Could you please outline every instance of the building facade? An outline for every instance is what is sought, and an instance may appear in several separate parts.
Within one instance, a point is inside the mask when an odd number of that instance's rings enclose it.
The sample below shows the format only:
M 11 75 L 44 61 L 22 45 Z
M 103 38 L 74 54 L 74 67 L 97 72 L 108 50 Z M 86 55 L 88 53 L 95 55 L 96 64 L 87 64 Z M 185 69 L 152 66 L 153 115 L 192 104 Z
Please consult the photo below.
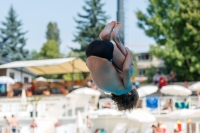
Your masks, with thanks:
M 33 77 L 34 76 L 36 75 L 25 68 L 11 68 L 13 69 L 8 68 L 6 69 L 0 69 L 0 76 L 7 76 L 12 78 L 17 82 L 22 82 L 26 83 L 32 81 Z M 0 65 L 7 63 L 7 62 L 0 60 Z
M 165 67 L 164 62 L 162 59 L 157 58 L 153 56 L 153 57 L 148 53 L 139 53 L 136 58 L 137 63 L 137 67 L 139 76 L 144 76 L 146 70 L 152 67 L 159 68 L 157 69 L 163 68 Z

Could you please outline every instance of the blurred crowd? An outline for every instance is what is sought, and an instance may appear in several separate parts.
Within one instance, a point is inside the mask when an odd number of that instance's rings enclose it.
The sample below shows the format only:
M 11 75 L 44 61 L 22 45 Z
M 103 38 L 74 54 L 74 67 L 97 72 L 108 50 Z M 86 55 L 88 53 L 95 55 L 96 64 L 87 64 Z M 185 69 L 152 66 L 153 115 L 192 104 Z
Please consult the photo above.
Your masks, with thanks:
M 186 129 L 188 130 L 185 132 L 190 133 L 195 133 L 196 131 L 196 124 L 194 122 L 193 123 L 191 119 L 188 119 L 187 121 L 187 125 L 184 124 L 179 121 L 176 121 L 174 124 L 173 129 L 173 133 L 184 133 L 182 132 Z M 163 133 L 170 132 L 167 130 L 169 130 L 165 124 L 161 121 L 156 125 L 152 125 L 151 128 L 148 129 L 144 132 L 147 133 Z
M 175 75 L 174 71 L 172 71 L 167 75 L 162 74 L 160 71 L 157 71 L 155 75 L 153 77 L 153 83 L 154 85 L 158 85 L 159 88 L 163 88 L 161 87 L 165 86 L 169 84 L 171 84 L 176 81 L 177 81 L 176 77 L 176 73 Z
M 14 97 L 21 96 L 23 90 L 25 91 L 26 95 L 26 96 L 39 95 L 43 95 L 48 96 L 54 94 L 52 95 L 59 94 L 63 94 L 65 95 L 69 93 L 75 89 L 80 87 L 83 86 L 79 81 L 74 81 L 74 85 L 75 84 L 77 85 L 72 87 L 72 82 L 70 81 L 58 81 L 54 82 L 40 81 L 33 81 L 29 83 L 16 82 L 15 84 L 0 84 L 0 96 L 3 97 L 7 97 L 11 98 Z M 87 81 L 85 84 L 87 85 Z

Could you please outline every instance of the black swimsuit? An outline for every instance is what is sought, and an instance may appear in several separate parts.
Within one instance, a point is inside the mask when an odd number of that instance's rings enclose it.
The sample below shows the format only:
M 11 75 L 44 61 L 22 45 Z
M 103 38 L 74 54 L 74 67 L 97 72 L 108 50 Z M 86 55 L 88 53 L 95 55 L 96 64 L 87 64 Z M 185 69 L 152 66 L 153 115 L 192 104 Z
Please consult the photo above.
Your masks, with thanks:
M 94 40 L 96 41 L 92 41 L 88 46 L 86 50 L 86 57 L 88 58 L 90 56 L 95 56 L 107 59 L 108 61 L 112 62 L 113 58 L 114 44 L 109 41 Z

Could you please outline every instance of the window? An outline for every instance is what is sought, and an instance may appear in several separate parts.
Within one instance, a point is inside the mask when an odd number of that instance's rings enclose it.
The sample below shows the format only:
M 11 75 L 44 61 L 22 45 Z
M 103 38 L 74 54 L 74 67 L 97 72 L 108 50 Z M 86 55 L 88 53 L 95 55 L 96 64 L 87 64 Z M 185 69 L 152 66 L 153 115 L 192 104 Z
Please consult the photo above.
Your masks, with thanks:
M 12 72 L 10 72 L 9 75 L 13 80 L 15 78 L 15 74 Z
M 145 74 L 145 69 L 140 69 L 139 72 L 139 76 L 144 76 Z
M 140 54 L 138 57 L 138 60 L 141 60 L 139 61 L 144 60 L 142 61 L 147 60 L 151 60 L 151 58 L 149 54 L 147 53 L 142 53 L 144 54 Z
M 29 78 L 28 77 L 24 77 L 24 82 L 27 83 L 29 82 Z

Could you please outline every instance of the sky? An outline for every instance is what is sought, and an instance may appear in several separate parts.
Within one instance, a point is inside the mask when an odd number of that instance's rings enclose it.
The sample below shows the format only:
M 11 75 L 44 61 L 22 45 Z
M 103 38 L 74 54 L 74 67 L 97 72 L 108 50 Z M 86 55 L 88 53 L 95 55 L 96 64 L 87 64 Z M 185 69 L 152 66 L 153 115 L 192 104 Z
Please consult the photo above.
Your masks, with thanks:
M 16 12 L 18 16 L 18 20 L 21 20 L 23 24 L 22 31 L 28 31 L 25 37 L 28 39 L 25 48 L 31 51 L 34 50 L 39 51 L 42 46 L 46 41 L 45 35 L 47 27 L 47 25 L 50 21 L 52 22 L 56 22 L 60 31 L 60 36 L 61 40 L 60 51 L 66 55 L 70 51 L 68 47 L 79 47 L 79 44 L 72 41 L 76 32 L 76 28 L 77 24 L 75 23 L 74 18 L 78 18 L 77 15 L 79 13 L 83 14 L 85 13 L 81 7 L 85 5 L 84 0 L 36 0 L 32 1 L 24 0 L 0 0 L 0 22 L 5 21 L 5 17 L 8 15 L 8 11 L 11 5 L 12 5 Z M 138 10 L 146 11 L 147 4 L 147 0 L 125 0 L 125 46 L 137 53 L 144 52 L 148 52 L 150 44 L 155 44 L 155 41 L 153 39 L 146 36 L 143 30 L 139 29 L 137 26 L 137 19 L 135 13 Z M 108 21 L 116 20 L 117 6 L 117 0 L 101 0 L 105 5 L 103 9 L 110 18 Z

